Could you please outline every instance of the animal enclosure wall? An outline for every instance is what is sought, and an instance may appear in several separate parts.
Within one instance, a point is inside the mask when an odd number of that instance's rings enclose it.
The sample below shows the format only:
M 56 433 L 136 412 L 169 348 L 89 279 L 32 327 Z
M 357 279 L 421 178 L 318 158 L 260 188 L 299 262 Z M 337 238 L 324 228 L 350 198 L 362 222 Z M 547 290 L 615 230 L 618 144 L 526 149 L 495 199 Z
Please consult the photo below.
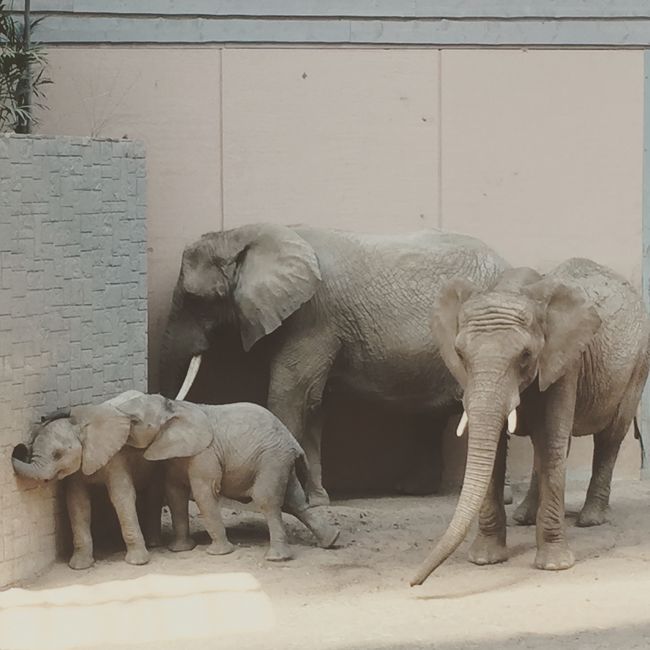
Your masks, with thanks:
M 55 559 L 61 515 L 56 485 L 37 487 L 14 476 L 11 463 L 12 448 L 27 437 L 30 424 L 42 415 L 59 407 L 100 401 L 129 388 L 146 389 L 147 294 L 146 271 L 145 165 L 143 145 L 127 141 L 92 140 L 87 138 L 7 136 L 0 136 L 0 281 L 0 444 L 0 588 L 40 572 Z
M 184 245 L 207 231 L 258 221 L 310 224 L 376 232 L 393 232 L 434 226 L 481 237 L 511 262 L 547 269 L 570 256 L 587 256 L 613 267 L 637 286 L 641 286 L 642 168 L 644 67 L 642 51 L 406 48 L 191 46 L 58 46 L 49 47 L 50 73 L 54 83 L 47 93 L 50 110 L 42 115 L 42 132 L 140 137 L 147 143 L 149 180 L 150 372 L 154 390 L 161 334 Z M 590 472 L 591 440 L 580 440 L 572 447 L 571 475 L 583 477 Z M 618 475 L 639 476 L 639 444 L 628 436 L 617 469 Z M 513 478 L 522 480 L 530 470 L 529 442 L 516 440 L 512 457 Z M 452 435 L 449 454 L 459 461 L 450 468 L 450 478 L 457 480 L 463 452 Z M 335 418 L 343 430 L 328 434 L 343 442 L 347 417 Z

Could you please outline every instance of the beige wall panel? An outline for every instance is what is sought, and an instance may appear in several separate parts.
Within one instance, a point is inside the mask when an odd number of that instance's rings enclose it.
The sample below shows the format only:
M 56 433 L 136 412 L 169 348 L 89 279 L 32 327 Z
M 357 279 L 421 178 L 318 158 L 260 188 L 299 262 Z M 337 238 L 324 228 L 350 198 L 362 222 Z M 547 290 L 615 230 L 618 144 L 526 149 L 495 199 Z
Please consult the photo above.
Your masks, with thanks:
M 49 51 L 50 73 L 54 83 L 47 88 L 47 104 L 51 109 L 41 115 L 40 133 L 90 135 L 119 138 L 126 134 L 130 138 L 145 140 L 148 176 L 147 185 L 149 254 L 150 384 L 155 388 L 160 336 L 166 316 L 183 246 L 203 233 L 220 227 L 220 184 L 219 49 L 157 48 L 53 48 Z
M 547 269 L 571 256 L 586 256 L 611 266 L 639 285 L 641 274 L 641 248 L 643 53 L 619 51 L 529 51 L 447 50 L 442 53 L 443 84 L 442 195 L 444 227 L 475 234 L 498 248 L 513 264 L 527 264 Z
M 387 232 L 437 225 L 438 195 L 438 51 L 278 49 L 224 50 L 223 68 L 224 170 L 224 210 L 227 227 L 258 221 L 317 224 L 356 230 Z

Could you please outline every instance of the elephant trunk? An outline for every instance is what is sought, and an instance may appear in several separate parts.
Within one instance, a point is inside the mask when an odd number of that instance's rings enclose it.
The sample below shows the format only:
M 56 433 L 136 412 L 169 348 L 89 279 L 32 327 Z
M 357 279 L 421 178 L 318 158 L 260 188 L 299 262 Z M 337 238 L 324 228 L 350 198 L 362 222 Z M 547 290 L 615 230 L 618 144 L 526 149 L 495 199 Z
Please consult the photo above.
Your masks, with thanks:
M 464 539 L 485 498 L 493 470 L 499 441 L 508 412 L 505 405 L 501 408 L 502 399 L 490 391 L 489 395 L 483 394 L 480 399 L 467 399 L 467 408 L 469 432 L 467 459 L 462 491 L 452 520 L 443 536 L 421 566 L 411 581 L 411 586 L 422 584 L 436 568 L 442 564 L 457 548 Z
M 44 464 L 34 461 L 26 462 L 12 455 L 12 462 L 15 473 L 22 477 L 42 482 L 52 480 L 55 476 L 54 468 L 47 469 Z
M 187 308 L 183 305 L 184 301 L 181 288 L 177 286 L 174 294 L 171 311 L 168 319 L 162 342 L 159 370 L 159 390 L 162 395 L 169 398 L 176 398 L 187 374 L 189 364 L 193 358 L 208 349 L 208 343 L 204 328 Z

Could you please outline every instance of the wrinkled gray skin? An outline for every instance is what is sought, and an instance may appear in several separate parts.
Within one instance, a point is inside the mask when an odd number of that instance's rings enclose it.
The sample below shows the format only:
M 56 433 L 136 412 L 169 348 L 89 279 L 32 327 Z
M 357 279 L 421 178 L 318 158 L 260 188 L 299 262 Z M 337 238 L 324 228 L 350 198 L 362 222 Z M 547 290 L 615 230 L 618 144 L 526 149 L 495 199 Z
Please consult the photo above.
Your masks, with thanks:
M 482 292 L 465 282 L 451 282 L 441 293 L 431 327 L 447 364 L 464 388 L 464 404 L 469 420 L 469 439 L 465 479 L 458 506 L 448 529 L 411 583 L 419 584 L 459 546 L 477 512 L 479 516 L 479 533 L 470 550 L 470 559 L 479 565 L 500 562 L 507 558 L 505 515 L 502 496 L 505 459 L 503 426 L 512 408 L 519 407 L 519 433 L 530 435 L 534 448 L 534 472 L 529 493 L 515 515 L 520 523 L 537 523 L 537 568 L 553 570 L 566 569 L 574 565 L 574 556 L 567 543 L 564 526 L 565 464 L 570 436 L 594 435 L 593 474 L 577 525 L 588 526 L 602 524 L 607 514 L 612 473 L 620 445 L 633 420 L 648 373 L 650 324 L 642 300 L 630 284 L 609 269 L 585 259 L 570 259 L 541 279 L 534 271 L 523 269 L 506 272 L 501 283 L 492 291 Z
M 185 249 L 161 355 L 160 387 L 164 396 L 176 397 L 191 358 L 208 350 L 210 334 L 223 325 L 238 327 L 246 351 L 262 338 L 272 334 L 270 381 L 267 406 L 300 441 L 308 457 L 310 473 L 307 489 L 312 506 L 329 502 L 321 480 L 321 399 L 328 380 L 371 397 L 387 400 L 408 410 L 434 414 L 450 407 L 461 397 L 459 387 L 447 369 L 429 332 L 427 320 L 443 282 L 453 277 L 465 277 L 481 288 L 491 287 L 507 264 L 480 241 L 466 236 L 427 231 L 395 236 L 364 235 L 325 229 L 260 224 L 218 233 L 209 233 Z M 424 475 L 431 475 L 431 462 L 427 464 Z
M 266 558 L 272 561 L 291 559 L 291 553 L 281 515 L 282 511 L 292 514 L 311 530 L 321 547 L 329 548 L 336 542 L 339 532 L 308 509 L 307 499 L 297 478 L 295 469 L 307 471 L 303 450 L 283 424 L 267 410 L 257 405 L 245 403 L 219 406 L 208 406 L 170 400 L 159 395 L 142 394 L 119 405 L 119 409 L 130 417 L 139 439 L 151 441 L 144 454 L 148 460 L 165 462 L 167 500 L 170 508 L 175 539 L 170 546 L 171 551 L 190 550 L 196 545 L 189 535 L 188 502 L 191 494 L 199 507 L 206 529 L 212 540 L 207 553 L 218 555 L 230 553 L 235 549 L 228 540 L 220 511 L 219 496 L 252 502 L 266 518 L 270 534 L 270 545 Z
M 74 569 L 85 569 L 93 564 L 93 543 L 91 535 L 91 516 L 90 485 L 105 485 L 111 502 L 117 514 L 126 548 L 126 562 L 138 565 L 148 563 L 149 556 L 136 511 L 136 492 L 142 492 L 147 504 L 146 532 L 149 546 L 160 545 L 160 515 L 163 496 L 161 466 L 144 458 L 142 451 L 131 446 L 139 446 L 131 434 L 130 418 L 115 409 L 116 399 L 99 405 L 70 408 L 69 416 L 45 421 L 34 428 L 29 448 L 22 445 L 16 448 L 12 461 L 16 474 L 40 482 L 63 479 L 73 539 L 73 554 L 68 565 Z

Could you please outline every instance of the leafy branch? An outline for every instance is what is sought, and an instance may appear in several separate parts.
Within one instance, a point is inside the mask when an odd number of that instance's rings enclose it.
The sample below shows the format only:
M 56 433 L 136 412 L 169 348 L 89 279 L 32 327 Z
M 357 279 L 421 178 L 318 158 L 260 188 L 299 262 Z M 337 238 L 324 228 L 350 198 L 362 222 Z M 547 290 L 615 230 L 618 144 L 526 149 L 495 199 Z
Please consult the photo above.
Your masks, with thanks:
M 19 133 L 29 133 L 34 122 L 32 112 L 35 107 L 45 108 L 42 102 L 44 98 L 43 86 L 52 82 L 45 74 L 46 57 L 42 44 L 31 42 L 29 34 L 44 18 L 39 18 L 32 21 L 26 20 L 31 29 L 25 30 L 25 24 L 14 19 L 7 8 L 4 0 L 0 0 L 0 131 L 13 130 Z

